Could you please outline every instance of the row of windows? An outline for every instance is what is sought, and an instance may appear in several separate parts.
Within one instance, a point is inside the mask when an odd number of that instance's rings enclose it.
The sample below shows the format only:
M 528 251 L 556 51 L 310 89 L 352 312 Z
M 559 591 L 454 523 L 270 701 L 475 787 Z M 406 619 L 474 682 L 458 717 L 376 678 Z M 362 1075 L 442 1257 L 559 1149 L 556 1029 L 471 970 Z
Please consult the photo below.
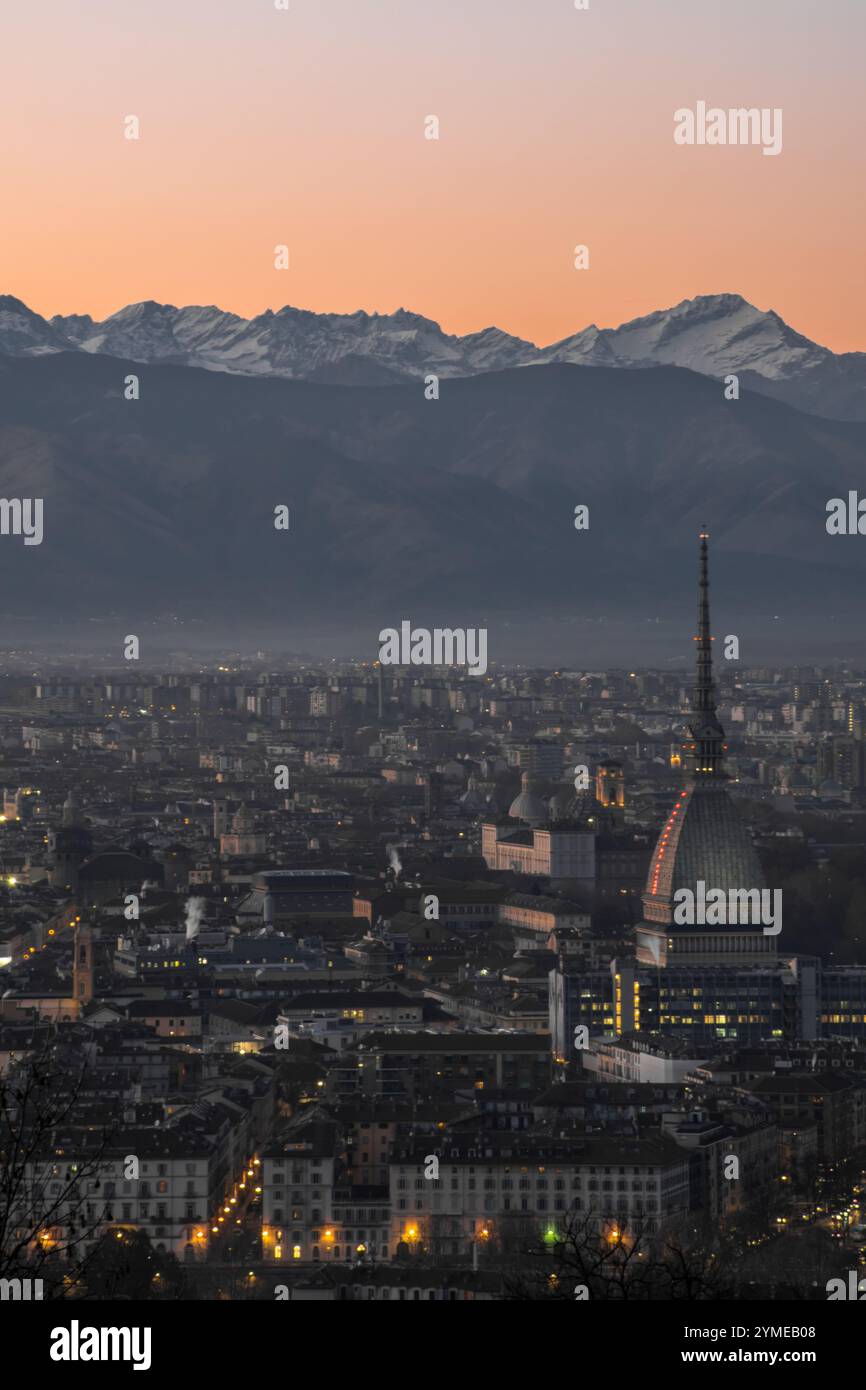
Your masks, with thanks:
M 482 1179 L 484 1190 L 495 1190 L 498 1184 L 501 1190 L 512 1190 L 516 1184 L 512 1178 L 490 1178 Z M 605 1179 L 589 1178 L 586 1187 L 591 1191 L 603 1190 L 608 1191 L 613 1190 L 613 1179 Z M 431 1188 L 436 1192 L 442 1189 L 442 1181 L 416 1179 L 414 1183 L 414 1191 L 421 1191 Z M 548 1192 L 550 1188 L 548 1179 L 537 1179 L 535 1185 L 537 1192 Z M 520 1178 L 516 1183 L 518 1190 L 527 1191 L 532 1187 L 529 1178 Z M 560 1178 L 553 1180 L 553 1190 L 564 1191 L 566 1186 L 565 1179 Z M 632 1191 L 643 1191 L 643 1180 L 634 1178 L 631 1182 Z M 658 1190 L 658 1179 L 646 1180 L 646 1191 Z M 460 1180 L 453 1177 L 450 1181 L 450 1191 L 460 1190 Z M 571 1180 L 572 1188 L 579 1188 L 584 1180 L 580 1176 L 574 1176 Z M 625 1179 L 617 1179 L 617 1190 L 627 1190 L 629 1182 Z M 468 1191 L 476 1191 L 477 1179 L 469 1178 L 466 1184 Z M 399 1179 L 397 1185 L 398 1190 L 407 1190 L 407 1179 Z
M 294 1168 L 291 1174 L 290 1183 L 303 1185 L 308 1184 L 316 1185 L 322 1183 L 322 1175 L 321 1171 L 312 1172 L 308 1177 L 303 1169 Z M 271 1165 L 266 1162 L 265 1167 L 266 1180 L 271 1179 L 275 1182 L 284 1182 L 286 1177 L 282 1164 L 278 1163 Z
M 122 1221 L 146 1221 L 151 1219 L 166 1220 L 168 1216 L 166 1204 L 162 1203 L 156 1204 L 156 1211 L 152 1214 L 148 1203 L 137 1204 L 137 1215 L 133 1215 L 134 1204 L 121 1204 L 119 1219 L 115 1208 L 107 1208 L 102 1216 L 105 1221 L 112 1222 L 118 1219 Z M 184 1216 L 174 1218 L 188 1221 L 199 1221 L 201 1217 L 194 1203 L 186 1203 L 184 1207 Z
M 529 1198 L 521 1198 L 518 1205 L 513 1205 L 510 1197 L 501 1198 L 498 1203 L 492 1195 L 484 1198 L 484 1212 L 493 1212 L 497 1210 L 509 1211 L 513 1210 L 546 1212 L 550 1209 L 557 1211 L 571 1210 L 580 1211 L 582 1207 L 581 1198 L 574 1198 L 567 1204 L 565 1198 L 555 1198 L 551 1204 L 546 1197 L 537 1197 L 533 1206 Z M 634 1202 L 636 1210 L 654 1211 L 658 1209 L 658 1203 L 655 1197 L 648 1196 L 644 1199 L 637 1197 Z M 617 1197 L 617 1205 L 619 1210 L 629 1210 L 629 1196 L 625 1194 Z M 408 1209 L 408 1199 L 399 1199 L 397 1204 L 398 1210 L 404 1211 Z M 419 1212 L 425 1210 L 425 1204 L 422 1198 L 417 1198 L 414 1208 Z M 591 1200 L 588 1204 L 589 1209 L 594 1208 Z M 481 1198 L 475 1204 L 478 1209 Z
M 366 1228 L 361 1227 L 356 1230 L 350 1229 L 342 1229 L 335 1233 L 329 1229 L 325 1234 L 329 1242 L 335 1236 L 338 1241 L 350 1243 L 354 1240 L 360 1243 L 366 1243 L 368 1236 Z M 296 1229 L 291 1232 L 290 1244 L 295 1245 L 301 1243 L 305 1237 L 302 1230 Z M 310 1238 L 315 1247 L 321 1240 L 321 1231 L 317 1229 L 310 1232 Z M 276 1233 L 276 1245 L 280 1247 L 283 1243 L 284 1232 L 279 1229 Z M 375 1239 L 377 1235 L 376 1231 L 370 1230 L 370 1239 Z
M 34 1178 L 49 1177 L 59 1178 L 64 1177 L 68 1180 L 75 1175 L 79 1167 L 78 1163 L 55 1163 L 50 1165 L 36 1164 L 32 1169 Z M 147 1162 L 142 1162 L 139 1169 L 143 1173 L 150 1173 L 153 1167 L 158 1177 L 166 1177 L 169 1173 L 169 1165 L 163 1162 L 153 1165 Z M 121 1175 L 124 1169 L 124 1163 L 100 1165 L 100 1175 L 105 1176 L 116 1174 Z M 192 1178 L 200 1171 L 196 1163 L 185 1163 L 185 1175 Z M 130 1191 L 130 1183 L 126 1182 L 123 1190 Z M 206 1170 L 203 1164 L 200 1173 L 205 1174 Z
M 368 1220 L 373 1222 L 380 1221 L 386 1221 L 390 1218 L 388 1208 L 367 1210 L 363 1208 L 351 1209 L 334 1208 L 333 1219 L 337 1223 L 347 1222 L 351 1224 Z
M 149 1181 L 136 1182 L 126 1181 L 119 1185 L 113 1181 L 108 1181 L 103 1185 L 96 1181 L 92 1181 L 87 1184 L 88 1193 L 93 1194 L 102 1191 L 104 1197 L 108 1199 L 116 1196 L 118 1186 L 120 1186 L 123 1195 L 135 1195 L 148 1198 L 151 1194 Z M 155 1192 L 166 1195 L 170 1190 L 170 1182 L 163 1180 L 155 1183 Z M 60 1182 L 53 1182 L 47 1186 L 49 1191 L 52 1196 L 60 1193 L 64 1185 Z M 186 1181 L 186 1195 L 196 1195 L 196 1185 L 194 1181 Z
M 287 1248 L 277 1244 L 274 1249 L 274 1258 L 279 1261 L 289 1257 L 289 1248 L 292 1260 L 303 1260 L 303 1245 L 298 1242 Z M 326 1248 L 325 1255 L 337 1260 L 344 1258 L 351 1260 L 355 1254 L 359 1253 L 356 1246 L 350 1243 L 344 1246 L 336 1245 Z M 319 1245 L 312 1245 L 311 1257 L 313 1261 L 319 1261 L 321 1257 L 321 1251 Z M 383 1244 L 380 1248 L 380 1257 L 383 1261 L 388 1259 L 388 1246 Z M 364 1253 L 375 1255 L 375 1247 L 370 1247 Z
M 655 1175 L 658 1171 L 657 1167 L 652 1165 L 630 1166 L 589 1166 L 563 1168 L 558 1166 L 554 1170 L 556 1175 L 569 1174 L 576 1180 L 587 1172 L 593 1176 L 599 1174 L 608 1175 L 612 1173 L 625 1176 L 630 1172 L 635 1175 Z M 482 1166 L 468 1165 L 468 1173 L 474 1175 L 477 1171 L 489 1176 L 494 1176 L 502 1172 L 508 1175 L 512 1170 L 510 1164 L 503 1167 Z M 414 1174 L 418 1167 L 409 1168 L 401 1165 L 398 1169 L 399 1175 Z M 449 1171 L 452 1176 L 455 1176 L 462 1170 L 454 1165 L 442 1166 L 444 1171 Z M 536 1172 L 541 1175 L 546 1172 L 546 1165 L 537 1165 Z M 519 1170 L 524 1176 L 530 1172 L 530 1167 L 523 1166 Z
M 199 1221 L 201 1217 L 195 1203 L 185 1203 L 183 1217 L 176 1215 L 169 1219 L 167 1203 L 156 1203 L 152 1211 L 150 1203 L 124 1203 L 105 1206 L 99 1219 L 106 1222 L 131 1222 L 175 1219 L 173 1220 Z M 94 1220 L 96 1213 L 90 1201 L 80 1204 L 75 1203 L 63 1204 L 53 1209 L 55 1217 L 60 1221 L 76 1223 L 83 1220 L 89 1223 Z

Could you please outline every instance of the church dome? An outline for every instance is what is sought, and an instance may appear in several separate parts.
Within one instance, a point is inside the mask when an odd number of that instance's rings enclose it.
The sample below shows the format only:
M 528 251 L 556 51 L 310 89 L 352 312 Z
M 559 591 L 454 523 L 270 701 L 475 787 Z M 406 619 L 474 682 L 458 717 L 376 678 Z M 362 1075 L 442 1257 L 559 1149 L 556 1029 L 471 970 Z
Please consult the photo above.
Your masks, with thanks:
M 573 791 L 570 785 L 562 788 L 551 796 L 548 802 L 548 810 L 553 819 L 564 819 L 569 815 L 574 797 Z
M 70 789 L 62 807 L 62 814 L 61 818 L 63 826 L 70 827 L 78 826 L 82 824 L 83 819 L 80 806 L 74 789 Z
M 748 831 L 722 781 L 707 781 L 694 783 L 681 793 L 662 831 L 651 861 L 643 900 L 645 917 L 648 922 L 671 923 L 674 894 L 683 887 L 695 892 L 698 881 L 703 881 L 708 889 L 749 889 L 765 887 L 764 875 Z
M 548 802 L 548 810 L 551 821 L 580 821 L 587 818 L 594 806 L 595 800 L 593 794 L 588 790 L 577 792 L 569 785 L 562 788 L 551 796 Z
M 487 799 L 478 788 L 477 778 L 473 775 L 469 777 L 468 789 L 459 799 L 459 805 L 466 814 L 476 814 L 486 811 L 488 806 Z
M 843 786 L 837 781 L 833 779 L 826 779 L 820 783 L 818 790 L 821 798 L 840 798 L 844 796 L 845 790 Z
M 548 818 L 548 807 L 543 798 L 533 789 L 531 775 L 527 772 L 523 772 L 521 782 L 521 791 L 511 804 L 508 814 L 510 818 L 519 820 L 531 824 L 544 824 Z

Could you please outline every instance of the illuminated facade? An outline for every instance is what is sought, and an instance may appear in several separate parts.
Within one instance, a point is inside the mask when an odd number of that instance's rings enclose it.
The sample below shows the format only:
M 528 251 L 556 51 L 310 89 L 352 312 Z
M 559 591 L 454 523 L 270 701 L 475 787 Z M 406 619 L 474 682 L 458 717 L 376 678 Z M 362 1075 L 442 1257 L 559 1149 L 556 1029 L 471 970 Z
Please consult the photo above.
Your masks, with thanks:
M 509 870 L 518 874 L 549 878 L 554 886 L 574 884 L 594 885 L 595 880 L 595 833 L 583 825 L 558 825 L 543 828 L 533 827 L 515 830 L 511 822 L 490 822 L 482 825 L 482 855 L 488 868 L 495 871 Z
M 603 807 L 621 809 L 625 807 L 625 788 L 623 768 L 620 763 L 608 760 L 597 767 L 595 793 L 597 802 Z
M 820 962 L 814 957 L 793 957 L 761 965 L 742 962 L 730 957 L 723 963 L 676 963 L 662 970 L 630 960 L 614 961 L 608 971 L 552 971 L 549 980 L 549 1015 L 553 1055 L 560 1064 L 575 1061 L 574 1029 L 580 1025 L 588 1027 L 590 1037 L 612 1039 L 640 1033 L 687 1038 L 699 1045 L 727 1039 L 750 1043 L 768 1039 L 793 1040 L 831 1035 L 834 1031 L 859 1036 L 866 1034 L 866 1009 L 853 1015 L 846 1010 L 847 1025 L 836 1028 L 825 1021 L 834 1018 L 834 1005 L 821 978 Z

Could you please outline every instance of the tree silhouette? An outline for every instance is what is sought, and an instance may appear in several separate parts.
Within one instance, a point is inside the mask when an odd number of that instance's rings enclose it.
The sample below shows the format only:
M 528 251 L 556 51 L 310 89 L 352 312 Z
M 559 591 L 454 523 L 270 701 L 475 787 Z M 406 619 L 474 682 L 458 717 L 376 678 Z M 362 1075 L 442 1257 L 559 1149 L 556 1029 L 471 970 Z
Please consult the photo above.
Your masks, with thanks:
M 86 1260 L 85 1252 L 102 1218 L 96 1204 L 88 1200 L 90 1186 L 98 1182 L 100 1163 L 109 1137 L 105 1130 L 87 1133 L 87 1150 L 69 1147 L 68 1137 L 73 1128 L 87 1066 L 87 1057 L 62 1045 L 57 1031 L 52 1031 L 0 1078 L 0 1278 L 39 1277 L 48 1285 L 48 1292 L 77 1280 Z

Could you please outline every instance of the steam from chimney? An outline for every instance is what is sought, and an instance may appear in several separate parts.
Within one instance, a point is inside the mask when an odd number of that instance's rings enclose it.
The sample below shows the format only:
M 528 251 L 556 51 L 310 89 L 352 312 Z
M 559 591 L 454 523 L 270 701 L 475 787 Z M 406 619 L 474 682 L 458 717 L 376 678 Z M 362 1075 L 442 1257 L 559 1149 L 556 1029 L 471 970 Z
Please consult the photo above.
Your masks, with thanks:
M 201 896 L 194 896 L 187 899 L 185 907 L 186 939 L 188 943 L 194 941 L 198 934 L 205 916 L 205 902 Z
M 396 847 L 389 843 L 386 847 L 389 866 L 393 872 L 395 880 L 401 876 L 403 869 L 402 863 Z

